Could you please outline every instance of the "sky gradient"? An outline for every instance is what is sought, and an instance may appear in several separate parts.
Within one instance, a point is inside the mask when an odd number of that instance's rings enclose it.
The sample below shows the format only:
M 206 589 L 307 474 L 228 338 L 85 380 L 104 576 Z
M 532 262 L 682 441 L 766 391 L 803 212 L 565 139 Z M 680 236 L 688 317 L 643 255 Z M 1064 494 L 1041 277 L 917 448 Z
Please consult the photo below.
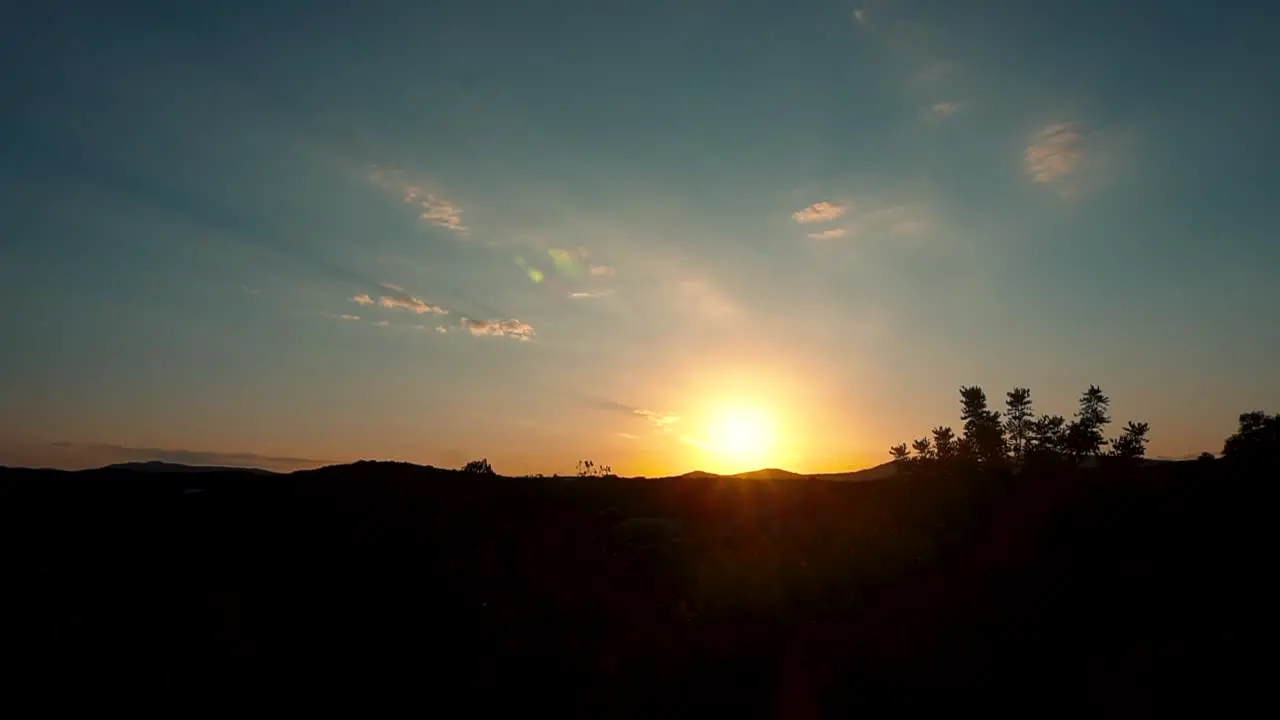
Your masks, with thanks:
M 1112 396 L 1114 420 L 1151 422 L 1149 455 L 1175 457 L 1219 450 L 1241 411 L 1280 408 L 1280 240 L 1273 199 L 1280 182 L 1280 52 L 1273 39 L 1280 12 L 1266 3 L 1013 2 L 667 0 L 539 3 L 447 0 L 429 3 L 360 2 L 319 13 L 314 3 L 24 3 L 0 12 L 0 388 L 0 464 L 79 466 L 152 458 L 289 468 L 369 457 L 451 466 L 486 456 L 500 473 L 567 472 L 586 457 L 630 475 L 780 466 L 808 473 L 878 465 L 891 445 L 958 422 L 958 386 L 979 383 L 997 403 L 1014 385 L 1031 387 L 1037 409 L 1070 416 L 1079 392 L 1095 382 Z M 724 415 L 748 412 L 769 428 L 758 447 L 725 452 L 715 437 Z

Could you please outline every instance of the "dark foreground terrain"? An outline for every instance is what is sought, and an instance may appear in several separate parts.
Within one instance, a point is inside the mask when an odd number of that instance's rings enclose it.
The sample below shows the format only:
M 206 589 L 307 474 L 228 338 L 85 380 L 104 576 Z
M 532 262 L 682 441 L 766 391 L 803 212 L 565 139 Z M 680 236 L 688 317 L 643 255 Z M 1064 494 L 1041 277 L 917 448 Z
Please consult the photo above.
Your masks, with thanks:
M 1270 649 L 1262 646 L 1263 588 L 1272 580 L 1265 473 L 1216 460 L 1162 465 L 1021 473 L 934 469 L 871 482 L 689 478 L 662 480 L 504 478 L 386 463 L 364 463 L 280 476 L 230 472 L 192 474 L 107 470 L 75 473 L 0 470 L 4 685 L 48 702 L 163 704 L 176 713 L 222 706 L 296 708 L 342 702 L 443 715 L 513 712 L 578 716 L 848 717 L 863 711 L 960 710 L 1045 715 L 1084 711 L 1113 715 L 1151 714 L 1198 707 L 1221 713 L 1252 707 Z

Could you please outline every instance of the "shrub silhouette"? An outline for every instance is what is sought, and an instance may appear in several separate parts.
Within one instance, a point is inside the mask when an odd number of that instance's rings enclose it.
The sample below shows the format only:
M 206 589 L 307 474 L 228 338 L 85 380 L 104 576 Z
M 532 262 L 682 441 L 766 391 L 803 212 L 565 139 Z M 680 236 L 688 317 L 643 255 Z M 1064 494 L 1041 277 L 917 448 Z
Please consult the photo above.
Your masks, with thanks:
M 1238 431 L 1226 439 L 1222 453 L 1223 459 L 1255 463 L 1274 463 L 1280 460 L 1280 414 L 1270 415 L 1262 411 L 1254 411 L 1241 414 L 1238 418 Z
M 470 461 L 463 466 L 462 472 L 480 475 L 487 475 L 491 476 L 496 474 L 486 457 L 485 459 L 476 460 Z

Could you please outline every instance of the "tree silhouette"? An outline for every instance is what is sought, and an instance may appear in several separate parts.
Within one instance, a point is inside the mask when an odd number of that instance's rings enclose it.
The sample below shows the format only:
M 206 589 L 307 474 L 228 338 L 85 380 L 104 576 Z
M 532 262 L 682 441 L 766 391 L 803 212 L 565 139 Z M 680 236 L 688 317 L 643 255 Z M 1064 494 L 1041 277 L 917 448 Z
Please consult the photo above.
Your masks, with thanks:
M 472 460 L 462 467 L 462 472 L 481 475 L 494 475 L 496 474 L 492 467 L 486 459 Z
M 963 451 L 981 462 L 995 462 L 1004 456 L 1004 434 L 1000 419 L 1000 412 L 989 410 L 985 393 L 980 386 L 962 386 L 960 390 L 962 412 L 961 417 L 964 422 Z
M 1257 462 L 1266 461 L 1274 462 L 1280 458 L 1280 414 L 1269 415 L 1261 410 L 1241 414 L 1238 418 L 1238 431 L 1226 439 L 1222 453 L 1224 459 L 1235 461 Z
M 932 430 L 935 457 L 943 461 L 952 459 L 957 453 L 956 439 L 951 428 L 939 426 Z
M 593 477 L 597 478 L 612 477 L 614 474 L 610 465 L 599 465 L 590 460 L 580 460 L 576 465 L 576 475 L 579 477 Z
M 1142 422 L 1137 423 L 1130 421 L 1123 430 L 1122 434 L 1111 442 L 1112 448 L 1111 455 L 1127 460 L 1134 460 L 1144 457 L 1145 447 L 1148 441 L 1147 434 L 1150 428 L 1148 423 Z
M 963 436 L 956 438 L 950 427 L 939 426 L 932 429 L 932 441 L 926 437 L 891 447 L 889 452 L 895 461 L 932 460 L 950 462 L 961 458 L 986 464 L 1005 463 L 1007 448 L 1016 462 L 1041 465 L 1054 464 L 1066 456 L 1078 461 L 1084 457 L 1100 455 L 1108 443 L 1115 446 L 1110 456 L 1130 460 L 1143 457 L 1150 427 L 1147 423 L 1130 421 L 1119 436 L 1109 443 L 1102 430 L 1111 420 L 1108 413 L 1110 400 L 1097 386 L 1092 385 L 1081 395 L 1074 421 L 1068 422 L 1060 415 L 1035 416 L 1032 411 L 1031 392 L 1028 388 L 1015 388 L 1006 394 L 1007 413 L 1002 422 L 1001 413 L 989 409 L 985 393 L 979 385 L 960 387 Z M 1237 453 L 1255 453 L 1254 445 L 1272 447 L 1271 456 L 1280 456 L 1275 444 L 1280 433 L 1280 416 L 1267 416 L 1264 412 L 1241 415 L 1241 433 L 1228 440 Z
M 1110 400 L 1097 386 L 1091 385 L 1081 396 L 1076 418 L 1067 428 L 1067 447 L 1072 456 L 1078 459 L 1083 457 L 1099 455 L 1107 442 L 1102 430 L 1112 420 L 1107 413 Z
M 1038 417 L 1030 423 L 1028 435 L 1027 452 L 1028 457 L 1046 458 L 1066 454 L 1066 421 L 1062 416 L 1056 415 Z
M 1004 427 L 1008 441 L 1009 449 L 1014 459 L 1020 461 L 1024 458 L 1034 416 L 1032 410 L 1031 391 L 1026 388 L 1015 388 L 1007 394 Z

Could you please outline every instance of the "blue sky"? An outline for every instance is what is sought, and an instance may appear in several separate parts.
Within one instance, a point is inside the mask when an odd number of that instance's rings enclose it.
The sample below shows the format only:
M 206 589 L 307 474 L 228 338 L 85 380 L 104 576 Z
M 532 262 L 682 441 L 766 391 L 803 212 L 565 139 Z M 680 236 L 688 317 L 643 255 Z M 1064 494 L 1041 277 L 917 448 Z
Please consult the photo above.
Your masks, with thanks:
M 371 456 L 451 466 L 486 455 L 501 472 L 567 472 L 584 457 L 636 474 L 778 465 L 815 473 L 880 463 L 890 445 L 958 420 L 957 386 L 980 383 L 996 398 L 1015 385 L 1031 386 L 1039 410 L 1067 414 L 1090 382 L 1110 392 L 1115 419 L 1151 422 L 1153 456 L 1217 451 L 1241 411 L 1280 408 L 1279 249 L 1275 211 L 1279 58 L 1270 34 L 1280 13 L 1263 3 L 1102 3 L 864 1 L 469 2 L 361 3 L 319 13 L 312 3 L 58 3 L 5 10 L 0 37 L 0 285 L 8 296 L 0 311 L 0 462 L 73 466 L 149 456 L 291 467 Z M 751 448 L 724 442 L 725 418 L 754 417 Z

